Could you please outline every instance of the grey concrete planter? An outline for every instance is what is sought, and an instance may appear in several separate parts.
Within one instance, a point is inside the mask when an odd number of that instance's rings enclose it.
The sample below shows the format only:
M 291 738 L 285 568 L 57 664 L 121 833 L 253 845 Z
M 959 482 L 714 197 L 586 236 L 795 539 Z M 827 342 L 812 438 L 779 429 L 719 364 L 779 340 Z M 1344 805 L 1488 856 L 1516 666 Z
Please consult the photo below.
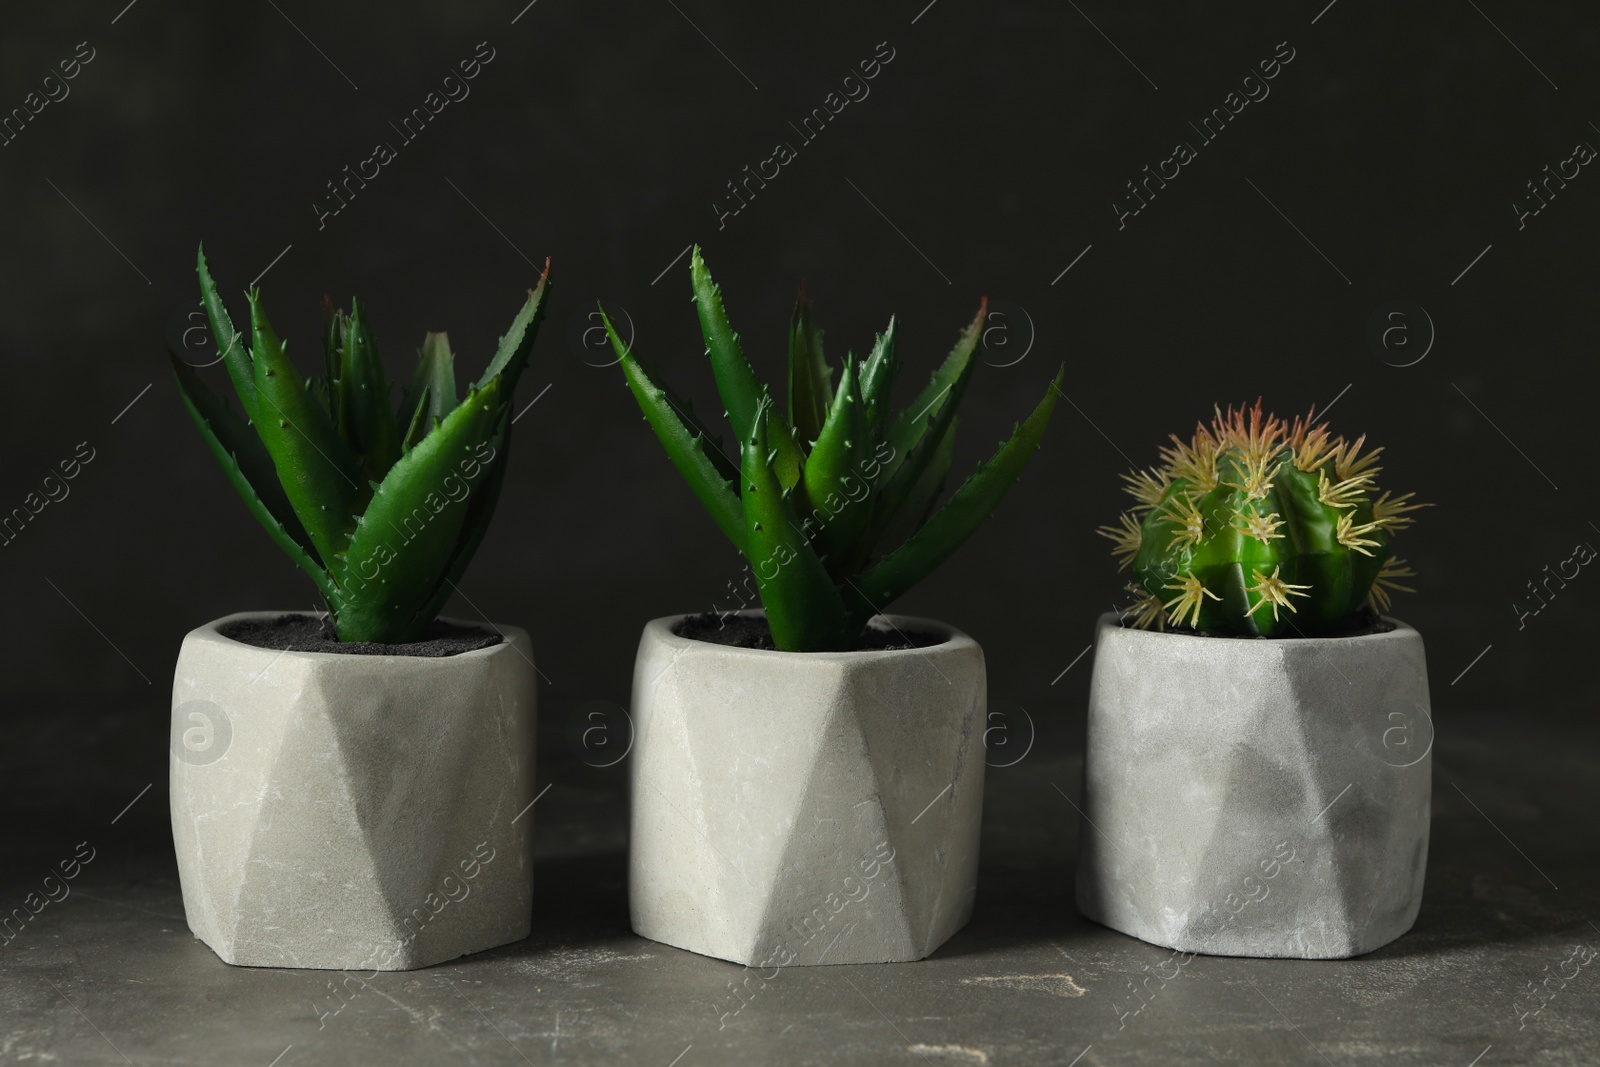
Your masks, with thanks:
M 186 635 L 175 672 L 170 758 L 171 818 L 186 916 L 190 929 L 228 964 L 391 971 L 421 967 L 524 938 L 531 922 L 531 813 L 522 814 L 533 799 L 535 691 L 531 648 L 525 631 L 507 627 L 499 645 L 447 657 L 368 656 L 268 650 L 228 639 L 216 628 L 235 619 L 284 615 L 274 612 L 228 616 Z
M 944 642 L 922 649 L 829 653 L 789 653 L 736 648 L 676 636 L 677 616 L 648 623 L 637 654 L 633 694 L 636 740 L 631 767 L 630 906 L 633 930 L 653 940 L 748 965 L 837 964 L 920 960 L 967 922 L 974 901 L 984 769 L 985 666 L 980 646 L 961 632 L 929 620 L 895 616 L 894 627 L 942 633 Z
M 1160 633 L 1123 628 L 1108 614 L 1099 623 L 1091 691 L 1077 883 L 1078 909 L 1093 920 L 1151 943 L 1184 951 L 1236 956 L 1342 958 L 1370 952 L 1409 930 L 1420 906 L 1429 834 L 1432 729 L 1422 637 L 1403 622 L 1387 633 L 1352 637 L 1259 640 Z

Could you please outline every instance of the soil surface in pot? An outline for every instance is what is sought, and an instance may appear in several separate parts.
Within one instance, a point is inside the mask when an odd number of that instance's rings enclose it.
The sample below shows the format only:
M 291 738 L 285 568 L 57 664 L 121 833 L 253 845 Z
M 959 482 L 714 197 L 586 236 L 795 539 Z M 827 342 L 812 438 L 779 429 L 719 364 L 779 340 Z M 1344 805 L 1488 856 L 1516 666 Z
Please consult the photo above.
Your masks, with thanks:
M 451 656 L 500 644 L 504 638 L 494 631 L 456 625 L 435 619 L 421 641 L 396 644 L 369 642 L 340 642 L 326 621 L 312 616 L 288 614 L 271 620 L 238 620 L 217 628 L 224 637 L 260 648 L 281 651 L 315 652 L 351 655 L 393 655 L 437 658 Z
M 1369 607 L 1364 607 L 1339 627 L 1304 634 L 1294 633 L 1271 638 L 1251 635 L 1215 633 L 1193 629 L 1180 625 L 1169 625 L 1166 632 L 1210 638 L 1257 640 L 1282 640 L 1302 637 L 1313 638 L 1333 638 L 1362 636 L 1387 633 L 1394 630 L 1395 626 L 1383 618 Z M 1129 627 L 1125 620 L 1121 625 Z
M 673 626 L 673 633 L 680 637 L 734 647 L 777 651 L 767 620 L 762 617 L 739 616 L 723 617 L 714 611 L 685 618 Z M 883 630 L 868 628 L 860 639 L 854 651 L 878 651 L 905 650 L 930 647 L 944 643 L 945 635 L 924 631 Z

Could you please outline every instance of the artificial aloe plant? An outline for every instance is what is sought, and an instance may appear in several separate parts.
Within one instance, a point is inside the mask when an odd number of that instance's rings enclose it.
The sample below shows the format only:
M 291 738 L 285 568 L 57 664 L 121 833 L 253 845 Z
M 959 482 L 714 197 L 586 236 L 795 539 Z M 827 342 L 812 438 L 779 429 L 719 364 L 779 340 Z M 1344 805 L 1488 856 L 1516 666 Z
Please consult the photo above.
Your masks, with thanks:
M 506 470 L 511 428 L 510 401 L 543 316 L 549 265 L 515 317 L 484 374 L 459 399 L 447 334 L 427 333 L 414 376 L 395 410 L 366 315 L 354 299 L 348 315 L 324 298 L 325 377 L 302 378 L 266 318 L 258 289 L 249 290 L 251 341 L 236 330 L 213 282 L 202 249 L 196 268 L 212 334 L 243 410 L 242 417 L 202 382 L 194 369 L 174 352 L 172 361 L 186 408 L 234 487 L 275 542 L 312 578 L 324 599 L 338 640 L 395 643 L 417 640 L 435 618 L 479 545 L 495 507 Z
M 1352 441 L 1330 435 L 1326 422 L 1315 422 L 1315 412 L 1286 421 L 1262 412 L 1260 400 L 1251 408 L 1217 409 L 1211 425 L 1199 424 L 1188 442 L 1173 435 L 1159 466 L 1123 475 L 1136 506 L 1114 526 L 1100 527 L 1124 567 L 1131 563 L 1136 580 L 1127 587 L 1136 600 L 1126 615 L 1142 628 L 1173 626 L 1217 634 L 1269 636 L 1305 636 L 1347 627 L 1363 606 L 1386 612 L 1392 590 L 1412 591 L 1395 580 L 1414 573 L 1390 552 L 1390 534 L 1412 524 L 1413 494 L 1377 493 L 1378 448 L 1363 452 L 1365 435 Z
M 952 460 L 955 414 L 977 361 L 973 358 L 987 311 L 984 303 L 920 395 L 896 413 L 889 400 L 898 369 L 894 319 L 863 360 L 847 353 L 836 385 L 803 287 L 793 314 L 788 338 L 788 414 L 778 409 L 768 388 L 757 380 L 725 312 L 720 291 L 696 246 L 691 257 L 691 282 L 707 353 L 739 449 L 732 459 L 685 402 L 643 365 L 606 319 L 608 335 L 633 394 L 664 447 L 702 505 L 751 566 L 776 648 L 785 651 L 854 650 L 868 621 L 939 565 L 994 511 L 1039 444 L 1059 391 L 1059 374 L 1039 405 L 992 457 L 962 484 L 942 508 L 934 510 Z

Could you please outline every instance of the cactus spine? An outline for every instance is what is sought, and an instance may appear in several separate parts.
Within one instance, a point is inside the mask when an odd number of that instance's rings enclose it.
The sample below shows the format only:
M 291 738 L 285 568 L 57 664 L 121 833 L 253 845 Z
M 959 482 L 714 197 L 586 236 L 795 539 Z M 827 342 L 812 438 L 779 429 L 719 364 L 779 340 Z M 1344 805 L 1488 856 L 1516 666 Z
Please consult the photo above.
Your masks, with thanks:
M 1413 494 L 1379 493 L 1376 484 L 1381 448 L 1365 449 L 1365 435 L 1352 441 L 1331 435 L 1326 422 L 1315 422 L 1315 412 L 1286 421 L 1263 412 L 1259 399 L 1253 407 L 1218 409 L 1210 424 L 1199 423 L 1189 441 L 1173 435 L 1157 467 L 1124 474 L 1127 490 L 1138 503 L 1113 526 L 1101 527 L 1121 565 L 1133 569 L 1131 624 L 1146 628 L 1177 628 L 1224 635 L 1309 637 L 1348 625 L 1364 605 L 1377 612 L 1387 611 L 1393 591 L 1412 591 L 1397 581 L 1413 573 L 1390 549 L 1391 534 L 1413 523 Z

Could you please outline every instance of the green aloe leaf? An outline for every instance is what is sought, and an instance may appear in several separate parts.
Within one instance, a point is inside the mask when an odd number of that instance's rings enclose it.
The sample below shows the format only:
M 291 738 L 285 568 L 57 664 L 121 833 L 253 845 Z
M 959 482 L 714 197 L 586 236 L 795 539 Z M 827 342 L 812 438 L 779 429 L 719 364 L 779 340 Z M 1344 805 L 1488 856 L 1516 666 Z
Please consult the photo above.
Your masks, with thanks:
M 953 413 L 959 404 L 971 371 L 971 358 L 980 338 L 987 313 L 987 299 L 981 302 L 977 313 L 962 332 L 955 346 L 940 366 L 933 372 L 927 385 L 910 404 L 895 417 L 888 431 L 888 438 L 894 449 L 894 457 L 887 466 L 887 473 L 892 475 L 914 451 L 943 412 Z
M 341 639 L 390 642 L 407 640 L 420 610 L 431 600 L 456 551 L 470 509 L 468 503 L 484 476 L 485 449 L 504 411 L 500 381 L 492 381 L 484 389 L 474 391 L 414 448 L 392 466 L 359 520 L 348 545 L 336 626 Z
M 887 329 L 875 337 L 873 348 L 861 369 L 859 379 L 871 433 L 875 439 L 881 438 L 888 421 L 892 391 L 899 369 L 899 362 L 896 357 L 896 343 L 897 321 L 892 316 Z
M 428 332 L 419 353 L 418 363 L 411 382 L 403 395 L 400 407 L 400 423 L 408 428 L 401 443 L 404 451 L 412 446 L 458 405 L 453 356 L 446 332 Z
M 408 623 L 406 632 L 420 635 L 439 613 L 453 593 L 487 532 L 505 480 L 505 474 L 509 464 L 511 440 L 507 424 L 503 422 L 501 428 L 489 441 L 495 453 L 485 462 L 487 472 L 467 502 L 467 511 L 458 540 L 447 567 L 435 589 Z
M 797 505 L 801 510 L 805 509 L 802 475 L 805 462 L 805 455 L 800 446 L 797 435 L 781 412 L 769 403 L 766 414 L 767 432 L 774 451 L 774 469 L 786 491 L 793 491 L 803 495 Z
M 954 552 L 998 506 L 1037 449 L 1054 408 L 1064 376 L 1064 367 L 1052 382 L 1041 402 L 988 462 L 984 464 L 958 488 L 946 505 L 894 552 L 869 569 L 860 582 L 858 611 L 870 609 L 879 611 L 918 582 Z
M 835 580 L 846 571 L 853 551 L 872 517 L 871 448 L 867 407 L 862 398 L 858 365 L 848 357 L 843 366 L 839 387 L 803 471 L 804 486 L 811 509 L 807 516 L 814 544 Z
M 953 380 L 929 401 L 924 408 L 901 413 L 910 417 L 903 425 L 916 427 L 915 435 L 908 433 L 901 441 L 915 439 L 908 452 L 900 451 L 904 444 L 895 444 L 896 437 L 892 431 L 889 440 L 895 451 L 885 465 L 886 471 L 880 482 L 873 525 L 868 534 L 872 549 L 895 518 L 908 508 L 913 493 L 935 461 L 952 430 L 958 408 L 977 362 L 965 359 Z
M 484 389 L 496 377 L 503 378 L 503 395 L 509 397 L 513 395 L 520 376 L 527 363 L 539 324 L 543 318 L 550 277 L 550 263 L 548 259 L 535 289 L 530 290 L 506 334 L 500 338 L 495 355 L 476 385 L 476 389 Z
M 193 368 L 174 354 L 171 360 L 184 405 L 207 446 L 250 511 L 276 544 L 313 580 L 326 598 L 333 588 L 304 529 L 284 493 L 272 461 L 255 432 L 200 380 Z
M 775 644 L 782 651 L 834 651 L 854 648 L 860 628 L 854 628 L 835 584 L 803 533 L 775 469 L 776 452 L 769 447 L 767 409 L 772 401 L 764 398 L 753 419 L 754 430 L 742 448 L 742 499 L 746 530 L 744 553 L 751 564 Z
M 811 305 L 802 286 L 791 320 L 789 340 L 789 419 L 804 445 L 818 440 L 833 400 L 831 373 L 823 352 L 823 332 L 814 322 Z
M 466 501 L 466 512 L 448 561 L 435 586 L 406 624 L 404 632 L 420 636 L 449 600 L 486 535 L 505 481 L 511 447 L 511 412 L 509 403 L 504 404 L 488 438 L 475 448 L 474 458 L 482 457 L 477 467 L 469 466 L 462 474 L 473 474 L 477 484 Z M 494 363 L 484 377 L 487 384 L 495 383 L 494 374 L 501 374 L 498 387 L 507 398 L 525 363 L 538 325 L 542 320 L 549 273 L 548 260 L 544 273 L 500 343 Z M 445 333 L 427 335 L 421 354 L 430 382 L 417 397 L 413 426 L 432 427 L 434 418 L 443 419 L 456 407 L 453 359 Z M 435 403 L 430 395 L 436 386 L 451 400 L 448 406 Z M 426 427 L 413 439 L 411 430 L 406 434 L 411 447 L 428 435 Z M 419 366 L 418 378 L 425 373 Z
M 717 386 L 736 438 L 743 443 L 750 437 L 754 417 L 767 391 L 758 381 L 740 346 L 738 335 L 733 329 L 725 311 L 720 288 L 712 278 L 699 247 L 695 246 L 691 255 L 691 279 L 697 312 Z
M 327 380 L 321 377 L 308 377 L 305 381 L 305 387 L 307 391 L 324 411 L 332 418 L 333 412 L 331 393 Z
M 327 407 L 331 414 L 342 410 L 342 401 L 340 393 L 343 353 L 348 327 L 348 319 L 342 310 L 335 308 L 329 296 L 325 294 L 323 298 L 324 327 L 323 338 Z
M 324 297 L 321 338 L 326 376 L 302 377 L 269 322 L 257 290 L 248 291 L 251 337 L 237 333 L 217 292 L 202 250 L 196 258 L 203 303 L 246 415 L 242 419 L 202 383 L 194 369 L 173 352 L 174 373 L 187 411 L 248 508 L 285 552 L 314 579 L 328 604 L 341 640 L 391 643 L 415 639 L 426 630 L 481 541 L 503 485 L 511 426 L 510 391 L 526 363 L 548 290 L 548 267 L 501 342 L 481 385 L 458 404 L 451 354 L 444 334 L 427 336 L 415 379 L 403 398 L 404 436 L 362 304 L 346 315 Z
M 402 455 L 408 452 L 432 430 L 434 423 L 430 417 L 431 401 L 431 388 L 424 386 L 401 439 L 401 449 Z
M 881 538 L 884 543 L 898 544 L 922 526 L 933 512 L 948 480 L 948 474 L 953 458 L 958 418 L 953 418 L 950 425 L 942 435 L 938 445 L 918 480 L 909 490 L 898 512 L 885 527 Z
M 738 334 L 732 329 L 723 304 L 720 287 L 714 281 L 697 245 L 691 254 L 691 278 L 697 311 L 717 386 L 736 439 L 742 442 L 748 439 L 756 410 L 771 396 L 766 387 L 758 381 L 740 346 Z M 804 456 L 793 427 L 770 403 L 765 406 L 769 437 L 778 454 L 776 470 L 785 489 L 799 485 Z
M 742 551 L 746 542 L 744 516 L 735 482 L 740 473 L 694 415 L 691 406 L 673 395 L 642 364 L 620 337 L 602 307 L 601 312 L 606 331 L 629 386 L 646 419 L 694 494 L 729 540 Z
M 211 332 L 248 420 L 255 421 L 257 417 L 251 352 L 245 347 L 245 339 L 235 328 L 209 271 L 202 245 L 197 257 L 197 268 L 202 294 L 202 302 L 209 321 Z
M 366 479 L 381 481 L 400 454 L 399 436 L 389 398 L 389 387 L 364 311 L 358 301 L 352 300 L 352 309 L 341 354 L 338 425 L 341 435 L 361 462 Z
M 368 492 L 359 464 L 316 399 L 308 391 L 269 324 L 256 292 L 249 295 L 252 310 L 254 390 L 261 417 L 253 421 L 266 451 L 272 456 L 277 476 L 292 507 L 307 532 L 317 554 L 337 580 L 339 572 L 337 562 L 357 512 L 364 506 Z

